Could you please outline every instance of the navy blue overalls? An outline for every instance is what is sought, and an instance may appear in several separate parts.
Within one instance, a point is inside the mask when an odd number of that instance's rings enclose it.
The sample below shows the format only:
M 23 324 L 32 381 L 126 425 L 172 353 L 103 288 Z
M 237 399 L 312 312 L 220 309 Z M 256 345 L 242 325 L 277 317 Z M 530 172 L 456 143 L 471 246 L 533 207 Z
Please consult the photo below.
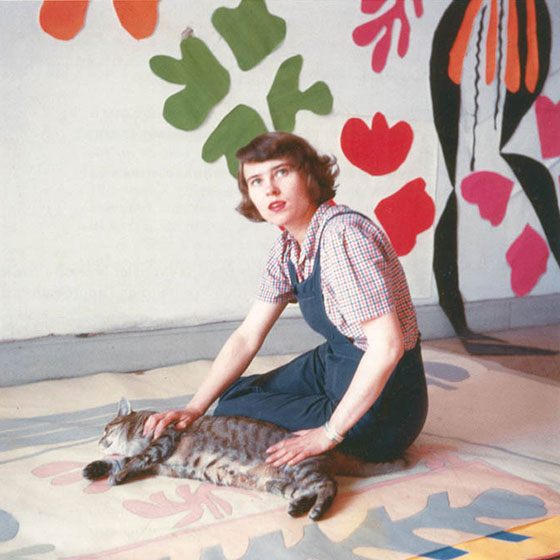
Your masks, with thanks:
M 311 276 L 299 283 L 293 265 L 289 261 L 289 271 L 293 290 L 304 318 L 309 326 L 326 338 L 326 342 L 269 373 L 242 377 L 232 384 L 223 394 L 214 413 L 216 415 L 241 415 L 274 423 L 292 431 L 318 427 L 327 421 L 344 395 L 363 355 L 363 351 L 357 347 L 332 324 L 325 311 L 321 286 L 320 257 L 320 242 L 327 220 L 318 234 L 316 256 Z M 337 450 L 371 461 L 385 461 L 399 456 L 416 439 L 424 424 L 427 412 L 427 394 L 419 340 L 415 347 L 405 353 L 392 373 L 382 393 L 373 405 L 346 435 Z

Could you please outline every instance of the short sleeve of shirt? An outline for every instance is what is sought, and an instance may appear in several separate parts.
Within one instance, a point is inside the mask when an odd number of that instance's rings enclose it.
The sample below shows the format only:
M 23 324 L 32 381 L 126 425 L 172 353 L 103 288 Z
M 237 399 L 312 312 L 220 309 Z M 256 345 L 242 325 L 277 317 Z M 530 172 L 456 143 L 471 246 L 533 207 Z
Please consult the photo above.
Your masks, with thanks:
M 281 303 L 294 301 L 294 297 L 291 286 L 287 264 L 285 236 L 283 234 L 272 247 L 269 253 L 257 294 L 257 299 L 269 303 Z
M 385 246 L 385 237 L 382 231 L 372 224 L 364 221 L 359 216 L 334 218 L 325 228 L 321 248 L 321 268 L 325 285 L 346 323 L 360 324 L 388 313 L 395 308 L 391 284 L 391 274 Z

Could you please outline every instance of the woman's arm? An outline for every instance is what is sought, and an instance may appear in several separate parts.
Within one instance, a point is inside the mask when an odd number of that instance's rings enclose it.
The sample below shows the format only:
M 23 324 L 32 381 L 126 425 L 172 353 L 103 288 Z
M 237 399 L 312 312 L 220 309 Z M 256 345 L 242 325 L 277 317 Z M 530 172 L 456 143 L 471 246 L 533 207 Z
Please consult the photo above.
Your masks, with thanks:
M 379 397 L 388 379 L 404 352 L 404 342 L 396 312 L 391 312 L 361 325 L 368 341 L 368 347 L 361 360 L 346 393 L 331 416 L 330 425 L 338 434 L 343 435 L 351 429 Z M 267 461 L 276 467 L 286 463 L 293 465 L 308 457 L 319 454 L 335 447 L 336 443 L 327 437 L 325 430 L 321 427 L 297 432 L 300 437 L 287 439 L 271 447 L 268 451 L 270 455 Z
M 233 332 L 220 351 L 213 363 L 209 373 L 185 409 L 181 411 L 173 410 L 153 414 L 147 421 L 144 428 L 144 434 L 154 433 L 156 439 L 170 423 L 176 422 L 176 429 L 183 429 L 199 417 L 203 415 L 213 402 L 221 395 L 223 391 L 242 375 L 260 348 L 270 330 L 287 305 L 286 303 L 272 304 L 259 301 L 255 301 L 242 324 Z

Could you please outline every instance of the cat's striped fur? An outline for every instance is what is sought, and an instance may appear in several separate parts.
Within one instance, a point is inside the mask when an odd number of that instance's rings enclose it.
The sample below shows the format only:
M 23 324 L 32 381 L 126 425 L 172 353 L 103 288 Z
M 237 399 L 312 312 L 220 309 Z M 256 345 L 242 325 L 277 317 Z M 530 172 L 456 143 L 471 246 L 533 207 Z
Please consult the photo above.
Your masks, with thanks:
M 382 464 L 366 463 L 335 452 L 309 458 L 293 466 L 285 465 L 277 469 L 266 463 L 266 448 L 291 435 L 284 429 L 272 424 L 238 416 L 202 416 L 182 432 L 169 426 L 156 441 L 142 435 L 143 426 L 151 411 L 133 412 L 128 401 L 123 398 L 119 404 L 117 417 L 108 424 L 99 443 L 106 453 L 115 453 L 124 456 L 92 462 L 83 469 L 83 477 L 94 480 L 109 476 L 110 484 L 117 485 L 135 477 L 146 474 L 156 474 L 207 481 L 216 484 L 272 492 L 290 499 L 288 513 L 294 517 L 310 511 L 309 517 L 314 520 L 320 519 L 330 506 L 337 492 L 337 486 L 333 474 L 347 474 L 351 476 L 368 476 L 389 472 L 403 467 L 403 460 Z

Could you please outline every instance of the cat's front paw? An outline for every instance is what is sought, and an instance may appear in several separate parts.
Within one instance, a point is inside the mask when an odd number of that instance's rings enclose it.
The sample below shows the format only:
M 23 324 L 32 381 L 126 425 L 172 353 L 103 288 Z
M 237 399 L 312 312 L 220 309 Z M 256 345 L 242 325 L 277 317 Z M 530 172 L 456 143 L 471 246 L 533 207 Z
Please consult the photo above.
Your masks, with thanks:
M 107 462 L 102 460 L 98 460 L 88 464 L 82 471 L 83 477 L 89 480 L 98 480 L 104 478 L 108 476 L 111 470 L 111 465 Z

